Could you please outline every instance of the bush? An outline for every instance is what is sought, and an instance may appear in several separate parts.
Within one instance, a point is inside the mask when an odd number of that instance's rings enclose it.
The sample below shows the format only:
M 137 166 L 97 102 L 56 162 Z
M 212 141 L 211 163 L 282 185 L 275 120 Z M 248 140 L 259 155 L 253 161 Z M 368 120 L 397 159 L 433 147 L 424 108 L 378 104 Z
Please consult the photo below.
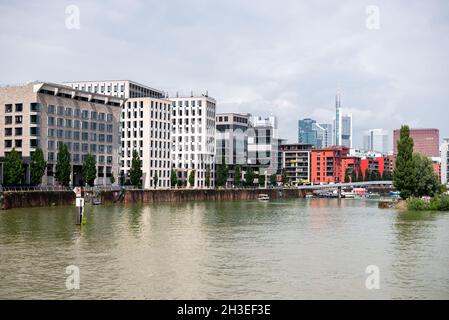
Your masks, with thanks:
M 430 210 L 429 209 L 430 204 L 419 198 L 411 197 L 407 200 L 407 206 L 409 210 L 418 211 Z
M 439 210 L 442 211 L 449 211 L 449 197 L 448 195 L 444 195 L 439 198 L 440 199 L 439 204 Z
M 407 206 L 409 210 L 418 211 L 423 211 L 427 210 L 432 211 L 449 211 L 449 196 L 447 195 L 444 195 L 440 196 L 436 196 L 429 201 L 431 202 L 428 202 L 422 199 L 418 198 L 412 197 L 407 200 Z

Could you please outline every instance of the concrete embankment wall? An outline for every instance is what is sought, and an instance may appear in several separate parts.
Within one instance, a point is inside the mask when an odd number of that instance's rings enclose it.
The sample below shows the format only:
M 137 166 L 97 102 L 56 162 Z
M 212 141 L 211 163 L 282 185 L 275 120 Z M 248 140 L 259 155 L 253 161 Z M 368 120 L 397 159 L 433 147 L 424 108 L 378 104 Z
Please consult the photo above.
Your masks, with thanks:
M 196 190 L 182 189 L 180 190 L 130 190 L 125 193 L 123 201 L 125 204 L 134 203 L 148 203 L 171 202 L 196 201 L 221 201 L 244 200 L 250 200 L 257 199 L 259 194 L 263 193 L 269 195 L 270 199 L 305 197 L 302 191 L 295 189 L 269 189 L 265 190 L 249 189 L 230 190 L 226 189 L 220 190 L 205 189 L 201 190 Z
M 75 194 L 71 191 L 25 191 L 23 192 L 3 192 L 1 196 L 2 198 L 0 202 L 1 209 L 23 208 L 36 207 L 42 207 L 60 205 L 70 205 L 74 203 L 75 199 Z
M 139 203 L 181 202 L 186 201 L 220 201 L 243 200 L 249 200 L 256 199 L 260 193 L 268 194 L 271 199 L 304 197 L 304 193 L 296 189 L 272 189 L 264 190 L 250 189 L 228 190 L 214 190 L 210 189 L 204 190 L 172 189 L 174 190 L 127 190 L 121 198 L 120 191 L 104 191 L 99 194 L 102 203 L 110 203 L 121 202 L 126 204 Z M 2 209 L 55 206 L 60 205 L 73 205 L 75 201 L 75 194 L 70 191 L 28 191 L 24 192 L 3 192 L 0 204 Z M 90 197 L 86 194 L 86 202 Z

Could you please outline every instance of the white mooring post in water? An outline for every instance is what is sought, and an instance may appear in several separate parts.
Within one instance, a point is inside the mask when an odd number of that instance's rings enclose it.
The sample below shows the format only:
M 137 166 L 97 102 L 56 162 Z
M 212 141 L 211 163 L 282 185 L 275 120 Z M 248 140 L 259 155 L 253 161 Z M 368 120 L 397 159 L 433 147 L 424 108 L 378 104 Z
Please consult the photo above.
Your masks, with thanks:
M 75 187 L 73 190 L 73 191 L 76 195 L 76 207 L 78 208 L 79 212 L 79 213 L 77 216 L 77 224 L 81 225 L 84 212 L 84 198 L 82 198 L 82 192 L 81 187 Z

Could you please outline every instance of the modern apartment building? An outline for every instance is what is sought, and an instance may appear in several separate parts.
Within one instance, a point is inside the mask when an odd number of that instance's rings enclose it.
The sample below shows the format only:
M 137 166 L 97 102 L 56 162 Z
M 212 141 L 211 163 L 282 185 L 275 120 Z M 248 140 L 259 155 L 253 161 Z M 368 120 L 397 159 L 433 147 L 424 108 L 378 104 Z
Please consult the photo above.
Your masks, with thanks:
M 234 179 L 234 171 L 237 164 L 241 166 L 241 171 L 242 173 L 247 164 L 248 148 L 248 138 L 247 133 L 250 115 L 249 114 L 231 113 L 223 113 L 221 114 L 216 114 L 216 133 L 215 137 L 216 145 L 216 163 L 218 165 L 224 162 L 228 167 L 229 173 L 228 182 L 231 183 Z
M 309 183 L 311 181 L 310 176 L 310 154 L 313 146 L 309 144 L 281 144 L 282 158 L 282 168 L 286 174 L 291 184 L 296 185 L 301 185 L 305 183 Z
M 311 151 L 310 161 L 311 165 L 311 179 L 312 183 L 333 183 L 344 182 L 347 170 L 358 172 L 360 167 L 360 159 L 361 158 L 349 155 L 349 148 L 341 146 L 332 147 L 314 150 Z
M 370 151 L 383 153 L 387 153 L 390 151 L 389 146 L 388 131 L 381 129 L 371 129 L 364 132 L 363 141 L 363 147 L 365 151 Z
M 138 150 L 142 163 L 142 187 L 146 189 L 153 188 L 170 188 L 170 182 L 171 160 L 170 156 L 171 142 L 171 100 L 146 97 L 141 98 L 133 98 L 127 99 L 122 108 L 121 119 L 121 171 L 127 179 L 128 178 L 134 150 Z
M 172 102 L 172 132 L 171 136 L 172 140 L 172 146 L 171 155 L 173 168 L 177 170 L 178 178 L 186 183 L 188 187 L 201 188 L 207 187 L 207 176 L 209 176 L 209 186 L 213 187 L 215 184 L 215 130 L 216 105 L 216 100 L 207 95 L 169 98 Z M 193 186 L 189 185 L 189 177 L 192 171 L 195 177 Z
M 414 142 L 414 146 L 413 151 L 419 153 L 428 157 L 439 157 L 439 130 L 434 128 L 410 128 L 410 135 Z M 394 132 L 393 142 L 394 148 L 394 155 L 397 156 L 397 143 L 400 138 L 400 129 L 396 129 Z
M 447 185 L 449 185 L 449 138 L 445 138 L 443 139 L 443 143 L 441 146 L 441 183 Z
M 0 159 L 4 162 L 4 157 L 14 148 L 22 157 L 25 168 L 24 184 L 30 183 L 29 161 L 32 154 L 38 146 L 43 150 L 45 159 L 48 163 L 46 172 L 43 178 L 43 184 L 52 185 L 56 184 L 54 176 L 58 150 L 62 144 L 67 145 L 71 155 L 71 162 L 72 168 L 71 179 L 72 185 L 83 185 L 82 172 L 82 165 L 86 155 L 90 153 L 96 158 L 97 170 L 97 177 L 94 184 L 109 185 L 112 174 L 117 182 L 119 168 L 119 118 L 124 99 L 77 90 L 63 85 L 50 83 L 31 83 L 26 85 L 0 88 L 0 130 L 2 137 L 0 145 Z M 0 181 L 4 182 L 1 174 Z
M 280 141 L 282 141 L 278 138 L 277 127 L 277 119 L 273 116 L 266 118 L 255 116 L 250 117 L 250 125 L 248 131 L 248 165 L 259 172 L 259 174 L 265 174 L 269 175 L 279 173 L 279 169 L 281 168 L 281 164 L 279 160 L 281 158 Z
M 98 81 L 80 81 L 64 82 L 63 84 L 71 87 L 78 90 L 108 95 L 127 99 L 132 98 L 148 97 L 161 99 L 167 96 L 163 91 L 152 88 L 138 83 L 133 81 L 127 80 L 100 80 Z

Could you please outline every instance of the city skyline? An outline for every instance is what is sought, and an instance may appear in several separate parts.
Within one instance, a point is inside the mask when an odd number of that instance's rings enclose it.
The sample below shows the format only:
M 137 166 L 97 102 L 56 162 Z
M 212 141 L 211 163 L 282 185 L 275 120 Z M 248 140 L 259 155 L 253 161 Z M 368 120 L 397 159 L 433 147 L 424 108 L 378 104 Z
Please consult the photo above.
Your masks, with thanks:
M 78 1 L 80 28 L 72 30 L 66 28 L 66 3 L 55 4 L 48 1 L 33 3 L 21 1 L 0 4 L 1 43 L 9 50 L 3 50 L 0 65 L 3 71 L 2 84 L 24 83 L 34 80 L 51 81 L 58 83 L 75 79 L 130 79 L 167 91 L 173 96 L 179 91 L 184 93 L 209 91 L 217 100 L 217 112 L 247 112 L 255 114 L 276 115 L 279 120 L 280 135 L 293 143 L 296 139 L 297 119 L 311 117 L 321 123 L 332 118 L 335 92 L 341 90 L 343 109 L 354 116 L 354 146 L 362 146 L 363 131 L 372 128 L 384 128 L 390 132 L 402 124 L 408 124 L 413 127 L 438 127 L 441 131 L 441 137 L 449 136 L 449 129 L 440 115 L 444 114 L 449 96 L 444 86 L 449 80 L 447 75 L 449 46 L 443 40 L 449 26 L 446 17 L 449 10 L 449 5 L 441 0 L 422 3 L 417 1 L 407 2 L 407 6 L 383 1 L 378 2 L 380 25 L 378 29 L 370 29 L 366 26 L 368 2 L 331 3 L 318 1 L 311 4 L 284 2 L 281 6 L 274 2 L 216 2 L 212 4 L 195 1 L 188 4 L 175 1 L 168 3 L 146 3 L 135 0 L 124 6 L 118 0 L 105 4 L 96 2 Z M 49 68 L 47 63 L 35 63 L 35 61 L 50 61 L 58 68 Z M 177 12 L 178 18 L 172 20 L 172 12 Z

